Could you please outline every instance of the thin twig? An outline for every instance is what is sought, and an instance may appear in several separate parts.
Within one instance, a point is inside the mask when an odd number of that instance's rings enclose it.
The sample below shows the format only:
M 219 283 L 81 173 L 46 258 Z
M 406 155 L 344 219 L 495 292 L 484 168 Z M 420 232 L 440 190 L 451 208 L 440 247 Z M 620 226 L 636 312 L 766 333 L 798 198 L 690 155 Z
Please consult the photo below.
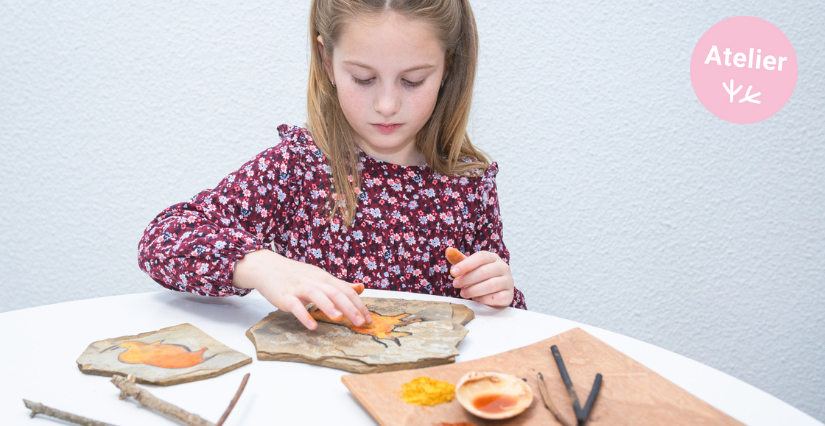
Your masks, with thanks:
M 23 401 L 26 407 L 32 410 L 30 417 L 34 418 L 36 414 L 40 414 L 83 426 L 115 426 L 111 424 L 94 420 L 59 410 L 43 405 L 43 404 L 23 399 Z
M 156 397 L 144 389 L 138 387 L 135 383 L 135 378 L 132 374 L 125 377 L 116 374 L 111 380 L 113 384 L 121 390 L 120 400 L 130 396 L 144 406 L 150 409 L 181 421 L 191 426 L 215 426 L 214 424 L 206 420 L 195 414 L 190 413 L 174 405 L 164 401 Z
M 572 426 L 561 414 L 559 410 L 555 406 L 550 398 L 546 388 L 546 384 L 543 377 L 542 373 L 538 372 L 537 377 L 538 375 L 539 388 L 544 404 L 551 412 L 557 421 L 564 426 Z
M 222 426 L 235 406 L 241 395 L 244 390 L 250 376 L 248 372 L 244 377 L 235 395 L 224 413 L 215 426 Z

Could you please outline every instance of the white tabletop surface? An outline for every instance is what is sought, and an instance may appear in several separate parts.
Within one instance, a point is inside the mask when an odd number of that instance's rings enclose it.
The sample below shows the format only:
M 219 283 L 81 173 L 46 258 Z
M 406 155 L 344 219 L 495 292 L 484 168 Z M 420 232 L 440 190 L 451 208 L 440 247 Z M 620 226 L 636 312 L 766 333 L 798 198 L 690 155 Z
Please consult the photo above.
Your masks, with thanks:
M 377 424 L 340 381 L 344 371 L 300 363 L 257 361 L 253 345 L 244 332 L 275 308 L 255 292 L 245 297 L 210 298 L 164 290 L 155 292 L 92 299 L 19 310 L 0 314 L 0 334 L 3 344 L 0 367 L 0 425 L 48 425 L 57 423 L 41 416 L 31 419 L 21 399 L 26 399 L 97 420 L 120 425 L 175 424 L 141 407 L 133 400 L 118 400 L 119 391 L 106 377 L 81 374 L 75 361 L 89 344 L 95 341 L 152 331 L 189 322 L 224 344 L 254 358 L 251 364 L 215 378 L 167 387 L 142 385 L 156 396 L 213 422 L 219 419 L 246 373 L 252 373 L 246 389 L 225 425 L 302 424 L 335 425 L 372 425 Z M 476 318 L 467 325 L 470 334 L 459 344 L 456 363 L 480 358 L 534 343 L 576 327 L 583 329 L 724 412 L 748 425 L 824 425 L 811 417 L 761 390 L 707 366 L 658 347 L 598 328 L 551 316 L 509 308 L 494 309 L 470 301 L 407 293 L 367 290 L 362 296 L 404 298 L 464 303 L 475 311 Z

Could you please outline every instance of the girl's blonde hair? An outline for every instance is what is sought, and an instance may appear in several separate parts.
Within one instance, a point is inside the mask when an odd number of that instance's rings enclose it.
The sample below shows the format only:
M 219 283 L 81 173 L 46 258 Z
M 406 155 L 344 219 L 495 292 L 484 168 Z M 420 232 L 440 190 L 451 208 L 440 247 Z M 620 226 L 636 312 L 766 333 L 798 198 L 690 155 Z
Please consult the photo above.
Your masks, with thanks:
M 345 226 L 352 224 L 357 206 L 357 194 L 360 190 L 361 177 L 357 167 L 358 160 L 354 132 L 345 117 L 338 100 L 336 91 L 326 73 L 316 39 L 319 35 L 323 38 L 324 54 L 328 60 L 332 57 L 333 50 L 346 25 L 364 14 L 378 15 L 392 11 L 411 19 L 421 19 L 431 24 L 445 51 L 445 81 L 439 93 L 432 115 L 416 136 L 416 146 L 425 157 L 430 167 L 439 173 L 446 175 L 478 176 L 488 169 L 490 161 L 486 154 L 473 146 L 466 131 L 478 58 L 478 36 L 474 16 L 468 0 L 312 0 L 309 28 L 311 58 L 307 97 L 308 113 L 307 126 L 316 144 L 329 160 L 332 177 L 330 220 L 339 212 Z

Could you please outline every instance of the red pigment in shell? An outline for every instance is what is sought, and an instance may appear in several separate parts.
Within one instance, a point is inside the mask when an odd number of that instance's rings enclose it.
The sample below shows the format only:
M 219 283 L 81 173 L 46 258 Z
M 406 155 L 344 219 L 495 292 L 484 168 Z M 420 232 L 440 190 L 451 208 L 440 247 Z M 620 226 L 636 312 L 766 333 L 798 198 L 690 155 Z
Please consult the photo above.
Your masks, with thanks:
M 497 414 L 509 410 L 516 405 L 517 399 L 508 395 L 489 394 L 487 395 L 483 395 L 473 400 L 473 406 L 480 411 L 490 414 Z

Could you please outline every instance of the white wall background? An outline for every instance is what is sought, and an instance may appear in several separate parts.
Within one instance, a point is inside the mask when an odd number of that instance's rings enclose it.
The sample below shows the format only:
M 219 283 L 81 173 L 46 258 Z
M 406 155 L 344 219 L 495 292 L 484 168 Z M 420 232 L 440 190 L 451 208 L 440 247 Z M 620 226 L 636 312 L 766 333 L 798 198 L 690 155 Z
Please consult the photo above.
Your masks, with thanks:
M 593 2 L 532 0 L 484 1 L 474 2 L 483 47 L 470 133 L 500 164 L 498 183 L 514 275 L 532 310 L 592 324 L 658 345 L 722 370 L 776 396 L 825 421 L 825 117 L 825 8 L 821 1 L 638 1 Z M 278 142 L 276 125 L 305 123 L 308 1 L 100 2 L 90 0 L 53 2 L 1 1 L 0 12 L 0 260 L 3 274 L 0 312 L 58 302 L 160 289 L 137 268 L 136 247 L 145 225 L 162 209 L 211 186 L 254 155 Z M 703 108 L 690 87 L 689 63 L 692 50 L 702 33 L 722 19 L 743 14 L 772 21 L 790 38 L 799 60 L 799 76 L 795 93 L 783 110 L 765 122 L 740 126 L 719 120 Z

